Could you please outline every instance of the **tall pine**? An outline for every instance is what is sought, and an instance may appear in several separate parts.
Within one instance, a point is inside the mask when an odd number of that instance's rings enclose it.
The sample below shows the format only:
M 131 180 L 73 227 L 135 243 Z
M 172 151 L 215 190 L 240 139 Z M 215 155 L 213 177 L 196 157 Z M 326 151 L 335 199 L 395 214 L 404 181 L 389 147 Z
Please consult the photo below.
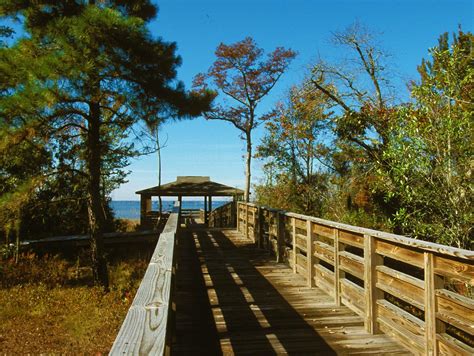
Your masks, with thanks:
M 23 23 L 25 35 L 17 40 L 11 47 L 2 49 L 0 76 L 7 78 L 2 88 L 0 119 L 17 130 L 41 134 L 49 140 L 57 140 L 67 136 L 80 139 L 82 146 L 76 153 L 84 163 L 87 189 L 87 205 L 94 277 L 97 284 L 108 287 L 107 265 L 104 257 L 102 236 L 104 220 L 101 176 L 106 157 L 126 157 L 134 153 L 134 148 L 123 139 L 117 140 L 117 131 L 126 137 L 137 122 L 196 116 L 208 108 L 210 96 L 205 93 L 196 94 L 185 91 L 183 84 L 176 80 L 177 68 L 182 61 L 175 53 L 177 45 L 152 36 L 146 25 L 156 16 L 157 7 L 149 1 L 128 1 L 124 0 L 108 1 L 12 1 L 3 1 L 0 7 L 0 16 L 15 18 Z

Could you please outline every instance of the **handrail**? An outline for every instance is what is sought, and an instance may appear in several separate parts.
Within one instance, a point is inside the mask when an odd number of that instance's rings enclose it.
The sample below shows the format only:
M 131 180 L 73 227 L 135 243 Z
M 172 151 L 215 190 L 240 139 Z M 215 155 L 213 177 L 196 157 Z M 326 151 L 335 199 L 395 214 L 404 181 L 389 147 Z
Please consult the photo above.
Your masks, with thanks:
M 236 227 L 236 207 L 234 201 L 231 201 L 211 211 L 209 215 L 209 227 Z
M 180 223 L 180 203 L 176 202 L 162 233 L 160 234 L 158 242 L 139 288 L 109 354 L 114 355 L 162 355 L 170 353 L 172 332 L 174 328 L 174 310 L 173 306 L 176 264 L 175 255 L 176 240 Z
M 465 296 L 461 287 L 474 289 L 474 252 L 379 231 L 340 223 L 243 202 L 239 202 L 236 209 L 238 230 L 261 247 L 273 251 L 278 262 L 286 262 L 292 267 L 294 272 L 303 276 L 307 281 L 308 287 L 317 286 L 333 297 L 335 305 L 346 305 L 363 318 L 366 331 L 373 334 L 382 332 L 388 334 L 417 354 L 454 354 L 469 355 L 474 354 L 474 349 L 467 339 L 474 337 L 474 300 Z M 454 292 L 453 281 L 462 281 Z

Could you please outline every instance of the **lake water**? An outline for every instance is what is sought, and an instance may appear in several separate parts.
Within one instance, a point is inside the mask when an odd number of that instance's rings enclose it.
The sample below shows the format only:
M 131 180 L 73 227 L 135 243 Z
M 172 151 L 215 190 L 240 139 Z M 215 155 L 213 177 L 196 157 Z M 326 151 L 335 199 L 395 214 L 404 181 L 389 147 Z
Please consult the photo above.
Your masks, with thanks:
M 140 219 L 140 201 L 124 201 L 112 200 L 111 203 L 111 207 L 115 214 L 115 218 L 132 219 Z M 204 199 L 193 201 L 183 200 L 183 208 L 188 209 L 204 209 Z M 170 211 L 173 207 L 174 201 L 165 200 L 161 203 L 163 203 L 163 211 Z M 214 209 L 227 203 L 229 201 L 216 201 L 212 200 L 212 208 Z M 152 211 L 158 211 L 159 209 L 158 201 L 152 201 Z

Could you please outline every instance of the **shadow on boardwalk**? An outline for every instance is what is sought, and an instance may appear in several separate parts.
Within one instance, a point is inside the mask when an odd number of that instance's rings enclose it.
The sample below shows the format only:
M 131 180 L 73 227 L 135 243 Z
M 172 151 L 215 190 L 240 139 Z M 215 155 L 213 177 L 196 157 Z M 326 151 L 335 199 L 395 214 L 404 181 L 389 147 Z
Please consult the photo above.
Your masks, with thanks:
M 234 230 L 200 228 L 196 226 L 183 231 L 180 235 L 178 252 L 176 340 L 172 352 L 177 355 L 261 354 L 301 354 L 328 355 L 354 353 L 369 353 L 382 354 L 407 353 L 385 335 L 370 336 L 364 332 L 362 320 L 345 307 L 335 308 L 330 297 L 317 288 L 307 289 L 302 278 L 293 274 L 286 265 L 276 263 L 263 251 L 255 248 L 252 243 Z
M 222 351 L 238 354 L 248 353 L 269 354 L 277 352 L 301 352 L 305 350 L 313 350 L 325 355 L 335 354 L 320 335 L 299 315 L 274 287 L 254 266 L 267 262 L 261 250 L 257 250 L 250 245 L 236 246 L 220 230 L 195 229 L 181 235 L 178 278 L 177 321 L 177 343 L 175 349 L 176 353 L 185 353 L 218 354 Z M 277 274 L 281 266 L 273 266 Z

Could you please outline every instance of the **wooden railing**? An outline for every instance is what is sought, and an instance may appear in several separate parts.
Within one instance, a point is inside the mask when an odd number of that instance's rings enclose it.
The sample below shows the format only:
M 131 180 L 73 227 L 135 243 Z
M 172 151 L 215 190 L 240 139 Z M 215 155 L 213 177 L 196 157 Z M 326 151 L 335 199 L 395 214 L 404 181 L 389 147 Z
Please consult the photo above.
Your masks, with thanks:
M 175 257 L 176 240 L 180 223 L 180 207 L 178 201 L 170 215 L 163 231 L 160 236 L 146 272 L 111 350 L 109 355 L 162 355 L 170 353 L 172 332 L 174 328 L 175 307 L 174 302 L 174 291 L 176 264 Z
M 211 211 L 209 217 L 209 227 L 221 227 L 219 228 L 228 227 L 236 227 L 236 203 L 232 201 L 225 204 Z
M 201 209 L 181 209 L 181 216 L 182 222 L 187 223 L 188 221 L 197 219 L 201 217 Z
M 287 262 L 295 272 L 306 278 L 308 287 L 317 286 L 333 297 L 336 306 L 345 305 L 363 318 L 366 331 L 373 334 L 382 332 L 390 335 L 416 354 L 438 355 L 443 354 L 474 355 L 474 301 L 472 297 L 474 286 L 474 252 L 409 238 L 402 236 L 258 206 L 253 204 L 238 202 L 237 207 L 237 229 L 255 242 L 257 246 L 272 251 L 279 262 Z

